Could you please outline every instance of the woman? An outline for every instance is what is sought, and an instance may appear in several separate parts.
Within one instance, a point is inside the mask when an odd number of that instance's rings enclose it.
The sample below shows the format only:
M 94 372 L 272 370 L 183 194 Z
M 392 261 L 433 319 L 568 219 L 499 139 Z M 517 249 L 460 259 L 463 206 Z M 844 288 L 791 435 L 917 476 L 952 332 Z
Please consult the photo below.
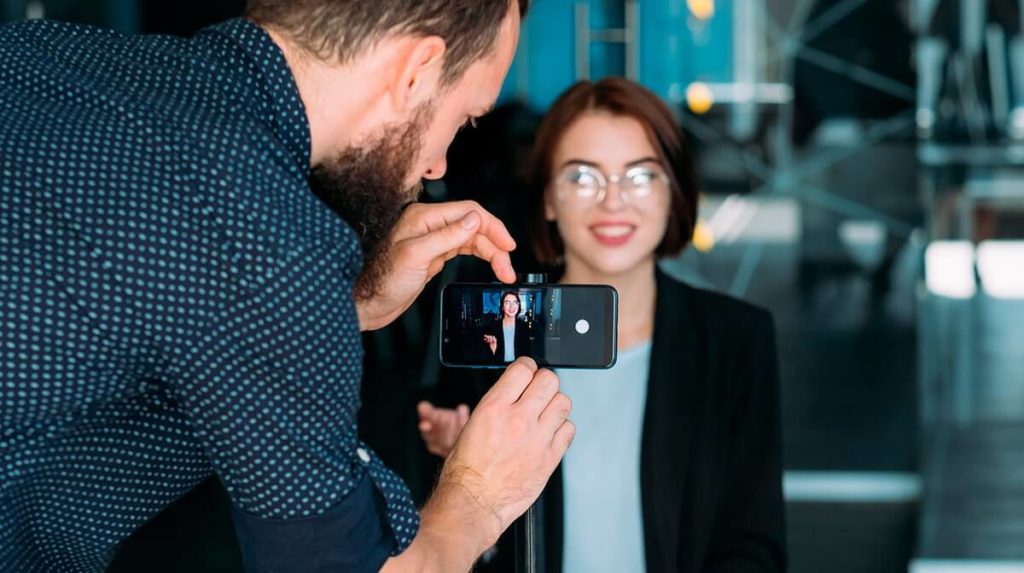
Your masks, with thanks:
M 534 150 L 530 204 L 536 205 L 530 236 L 538 258 L 563 268 L 561 283 L 607 283 L 619 290 L 618 363 L 607 371 L 559 371 L 563 391 L 572 398 L 577 437 L 544 494 L 548 571 L 675 571 L 783 571 L 785 564 L 778 385 L 772 318 L 766 311 L 729 297 L 681 284 L 657 270 L 657 259 L 678 254 L 687 245 L 696 217 L 697 187 L 684 137 L 668 109 L 656 96 L 631 81 L 611 78 L 596 83 L 580 82 L 560 97 L 542 122 Z M 442 455 L 451 447 L 469 414 L 466 406 L 451 410 L 420 404 L 421 432 L 431 451 Z
M 500 311 L 499 318 L 483 329 L 483 341 L 486 347 L 485 355 L 494 362 L 507 363 L 514 361 L 517 357 L 530 355 L 531 343 L 530 329 L 525 319 L 518 317 L 522 306 L 521 300 L 517 292 L 509 290 L 503 293 L 500 300 Z

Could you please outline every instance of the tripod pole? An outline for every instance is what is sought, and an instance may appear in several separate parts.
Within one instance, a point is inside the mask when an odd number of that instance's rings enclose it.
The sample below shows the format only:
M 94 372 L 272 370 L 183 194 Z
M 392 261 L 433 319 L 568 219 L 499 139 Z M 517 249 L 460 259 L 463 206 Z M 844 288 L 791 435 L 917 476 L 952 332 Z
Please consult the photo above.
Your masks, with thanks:
M 516 523 L 515 535 L 516 543 L 516 573 L 544 573 L 543 516 L 543 498 L 539 498 Z
M 517 573 L 544 573 L 543 516 L 543 496 L 540 496 L 527 510 L 525 514 L 517 521 L 515 527 L 516 553 L 515 557 Z M 541 273 L 532 273 L 525 276 L 524 284 L 543 284 L 546 280 L 546 275 Z

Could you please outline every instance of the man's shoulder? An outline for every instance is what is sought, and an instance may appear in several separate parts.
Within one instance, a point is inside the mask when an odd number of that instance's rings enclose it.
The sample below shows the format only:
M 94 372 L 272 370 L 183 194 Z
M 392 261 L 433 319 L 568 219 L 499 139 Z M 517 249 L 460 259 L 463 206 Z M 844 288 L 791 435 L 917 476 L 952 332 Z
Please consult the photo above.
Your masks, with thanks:
M 115 40 L 121 35 L 112 30 L 87 25 L 40 19 L 15 22 L 0 26 L 0 44 L 4 49 L 21 48 L 37 48 L 41 46 L 52 45 L 58 46 L 67 43 L 80 43 L 92 41 L 108 41 Z
M 0 28 L 0 77 L 4 77 L 0 98 L 20 100 L 49 108 L 51 113 L 111 112 L 107 118 L 112 121 L 134 114 L 136 120 L 167 124 L 184 129 L 197 122 L 225 116 L 246 117 L 253 115 L 252 102 L 244 96 L 246 80 L 256 73 L 251 69 L 255 64 L 231 60 L 229 42 L 208 34 L 190 38 L 161 35 L 126 35 L 104 28 L 44 20 L 14 23 Z
M 308 185 L 308 156 L 302 155 L 305 138 L 301 121 L 282 127 L 280 105 L 301 110 L 297 94 L 292 94 L 284 61 L 258 63 L 254 55 L 274 52 L 259 30 L 233 20 L 188 39 L 165 36 L 128 36 L 104 29 L 39 20 L 0 28 L 0 124 L 0 157 L 25 174 L 35 169 L 52 182 L 50 193 L 65 195 L 88 191 L 93 197 L 118 193 L 119 180 L 109 174 L 129 173 L 133 201 L 173 205 L 163 217 L 186 219 L 191 228 L 210 232 L 263 267 L 268 258 L 287 259 L 290 253 L 326 244 L 341 246 L 346 260 L 357 266 L 359 247 L 353 232 L 310 192 Z M 84 180 L 72 165 L 98 166 Z M 267 73 L 276 74 L 273 86 L 264 80 Z
M 49 20 L 32 20 L 0 26 L 0 50 L 9 55 L 18 55 L 16 59 L 6 58 L 0 62 L 0 69 L 10 75 L 10 80 L 19 80 L 25 73 L 36 79 L 59 78 L 61 88 L 90 88 L 95 95 L 109 94 L 124 86 L 145 84 L 147 76 L 164 74 L 164 66 L 175 60 L 183 60 L 189 52 L 190 40 L 172 36 L 150 35 L 126 35 L 113 30 L 94 26 Z

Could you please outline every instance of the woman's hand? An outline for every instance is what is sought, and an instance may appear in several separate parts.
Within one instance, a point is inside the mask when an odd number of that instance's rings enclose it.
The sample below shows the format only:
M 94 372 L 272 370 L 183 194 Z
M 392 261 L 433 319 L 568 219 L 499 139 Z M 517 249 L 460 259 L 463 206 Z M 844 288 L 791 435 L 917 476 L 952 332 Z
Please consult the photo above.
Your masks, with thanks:
M 485 343 L 491 351 L 492 355 L 497 353 L 497 340 L 496 336 L 492 335 L 486 335 L 486 333 L 483 337 Z
M 461 404 L 455 409 L 438 408 L 429 402 L 424 401 L 417 404 L 417 411 L 419 415 L 419 430 L 428 450 L 432 453 L 443 458 L 448 455 L 469 419 L 470 414 L 468 406 Z

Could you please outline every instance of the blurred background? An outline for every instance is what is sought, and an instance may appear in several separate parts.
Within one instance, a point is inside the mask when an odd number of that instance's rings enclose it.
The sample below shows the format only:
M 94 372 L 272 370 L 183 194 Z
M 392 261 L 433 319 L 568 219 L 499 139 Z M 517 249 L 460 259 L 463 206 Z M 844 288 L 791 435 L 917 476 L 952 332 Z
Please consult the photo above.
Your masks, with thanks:
M 785 478 L 790 559 L 792 572 L 1024 572 L 1024 0 L 535 0 L 498 108 L 475 129 L 462 132 L 451 150 L 446 182 L 428 185 L 426 201 L 473 197 L 504 218 L 525 246 L 515 199 L 539 117 L 560 92 L 579 79 L 618 75 L 635 78 L 672 104 L 697 156 L 702 188 L 701 221 L 691 249 L 664 264 L 666 271 L 686 281 L 732 294 L 769 308 L 776 315 L 782 375 Z M 366 440 L 407 480 L 420 501 L 428 494 L 437 466 L 418 439 L 414 406 L 421 397 L 433 398 L 438 377 L 435 285 L 392 327 L 368 335 L 362 426 Z M 125 544 L 110 570 L 240 571 L 224 495 L 212 479 L 147 525 Z M 0 0 L 0 22 L 43 17 L 111 27 L 124 32 L 190 35 L 202 27 L 241 14 L 244 0 Z M 436 281 L 488 277 L 474 261 L 458 261 Z M 519 270 L 530 271 L 530 253 L 517 253 Z

